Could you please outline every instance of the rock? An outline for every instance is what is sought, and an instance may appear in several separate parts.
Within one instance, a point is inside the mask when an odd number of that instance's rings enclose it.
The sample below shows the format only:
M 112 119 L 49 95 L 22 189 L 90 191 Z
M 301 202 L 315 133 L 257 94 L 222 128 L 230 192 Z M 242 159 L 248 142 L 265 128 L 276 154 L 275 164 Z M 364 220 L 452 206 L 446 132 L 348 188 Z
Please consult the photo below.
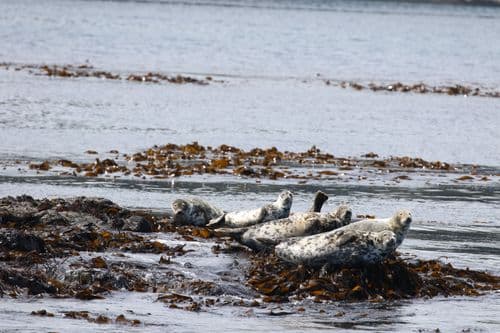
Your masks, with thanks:
M 21 231 L 14 230 L 9 232 L 3 232 L 0 236 L 0 246 L 10 250 L 15 250 L 19 251 L 28 252 L 34 251 L 38 253 L 42 253 L 46 252 L 46 248 L 44 240 L 37 236 L 30 234 L 25 233 Z
M 154 224 L 147 220 L 142 216 L 134 215 L 124 220 L 123 226 L 120 228 L 123 230 L 148 233 L 153 232 L 154 228 Z
M 17 234 L 14 239 L 14 243 L 13 247 L 18 250 L 23 251 L 35 251 L 41 253 L 46 251 L 45 242 L 39 237 L 34 235 L 28 234 Z
M 39 223 L 39 216 L 35 215 L 39 212 L 38 211 L 35 200 L 29 196 L 20 196 L 16 198 L 10 196 L 0 199 L 0 225 L 9 222 L 14 222 L 20 224 L 33 225 Z
M 13 271 L 0 270 L 0 281 L 3 281 L 7 284 L 22 288 L 27 288 L 29 294 L 33 295 L 37 295 L 43 293 L 55 294 L 57 292 L 57 288 L 44 282 L 41 277 L 35 276 L 31 276 L 27 277 Z
M 37 214 L 39 216 L 40 222 L 44 225 L 55 225 L 66 226 L 70 224 L 68 218 L 67 218 L 60 213 L 54 210 L 46 210 L 48 211 L 43 211 Z

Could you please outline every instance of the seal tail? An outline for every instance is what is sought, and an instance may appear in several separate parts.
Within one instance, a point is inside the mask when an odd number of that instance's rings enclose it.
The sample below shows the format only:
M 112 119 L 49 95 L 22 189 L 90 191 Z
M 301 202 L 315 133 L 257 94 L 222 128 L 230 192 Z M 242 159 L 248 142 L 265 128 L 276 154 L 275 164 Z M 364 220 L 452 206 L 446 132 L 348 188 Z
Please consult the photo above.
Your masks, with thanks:
M 229 236 L 238 241 L 240 243 L 242 239 L 242 235 L 247 231 L 247 228 L 219 228 L 214 230 L 216 235 L 219 236 Z
M 225 219 L 226 213 L 223 214 L 210 220 L 206 227 L 211 228 L 217 228 L 223 225 L 225 221 Z
M 328 195 L 321 191 L 317 191 L 315 194 L 311 208 L 310 207 L 309 212 L 320 212 L 323 205 L 329 197 L 328 196 Z

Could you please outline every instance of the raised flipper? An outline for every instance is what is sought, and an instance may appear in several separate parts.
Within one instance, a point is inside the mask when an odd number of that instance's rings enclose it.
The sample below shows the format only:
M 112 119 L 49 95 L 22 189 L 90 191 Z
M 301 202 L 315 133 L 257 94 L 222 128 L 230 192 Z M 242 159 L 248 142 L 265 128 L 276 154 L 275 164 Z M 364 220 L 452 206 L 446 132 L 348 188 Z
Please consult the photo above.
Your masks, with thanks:
M 324 203 L 329 198 L 328 195 L 321 191 L 317 191 L 315 194 L 311 208 L 310 207 L 309 212 L 320 212 L 322 207 Z

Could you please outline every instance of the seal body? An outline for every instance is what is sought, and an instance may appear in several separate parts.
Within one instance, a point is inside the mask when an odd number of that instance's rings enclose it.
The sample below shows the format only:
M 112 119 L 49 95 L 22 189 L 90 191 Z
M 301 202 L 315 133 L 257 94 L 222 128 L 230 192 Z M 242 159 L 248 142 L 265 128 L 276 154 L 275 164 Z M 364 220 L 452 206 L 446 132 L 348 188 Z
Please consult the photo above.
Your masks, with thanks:
M 295 240 L 285 241 L 275 247 L 275 252 L 277 256 L 286 261 L 298 264 L 303 264 L 313 267 L 320 267 L 326 265 L 335 265 L 352 267 L 380 262 L 396 249 L 396 234 L 388 230 L 377 232 L 368 232 L 338 229 L 331 232 L 310 236 Z
M 212 228 L 221 227 L 236 228 L 249 226 L 269 221 L 285 218 L 289 216 L 291 207 L 292 206 L 293 196 L 290 191 L 282 191 L 279 195 L 276 201 L 259 208 L 251 210 L 246 210 L 227 213 L 212 219 L 207 226 Z
M 173 219 L 174 223 L 179 224 L 186 224 L 190 225 L 203 226 L 207 224 L 210 220 L 216 217 L 220 216 L 225 213 L 220 209 L 199 198 L 188 198 L 186 199 L 178 199 L 174 200 L 171 206 L 173 211 Z
M 395 250 L 402 242 L 405 237 L 411 222 L 411 214 L 407 211 L 399 211 L 392 217 L 388 219 L 372 220 L 364 220 L 350 224 L 335 230 L 319 234 L 283 242 L 275 247 L 276 255 L 286 261 L 298 264 L 304 264 L 315 267 L 327 264 L 332 265 L 355 266 L 380 262 Z
M 346 206 L 342 205 L 332 212 L 321 214 L 323 213 L 310 212 L 294 214 L 287 218 L 267 222 L 246 228 L 228 229 L 216 229 L 216 232 L 223 234 L 230 235 L 239 242 L 257 251 L 260 251 L 270 247 L 274 246 L 282 241 L 292 237 L 297 237 L 316 234 L 335 229 L 341 227 L 350 223 L 352 214 L 350 209 Z

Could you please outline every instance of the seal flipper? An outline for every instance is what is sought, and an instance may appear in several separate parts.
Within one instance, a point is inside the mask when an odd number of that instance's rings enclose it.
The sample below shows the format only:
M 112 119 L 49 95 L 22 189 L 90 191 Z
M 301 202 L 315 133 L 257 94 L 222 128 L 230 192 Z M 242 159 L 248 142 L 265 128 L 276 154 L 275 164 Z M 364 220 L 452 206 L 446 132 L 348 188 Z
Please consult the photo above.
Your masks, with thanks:
M 323 205 L 328 199 L 329 198 L 328 195 L 321 191 L 317 191 L 315 194 L 311 208 L 310 207 L 309 212 L 320 212 Z
M 340 247 L 356 239 L 356 233 L 352 231 L 344 231 L 346 232 L 342 232 L 337 235 L 338 236 L 335 241 L 335 246 Z
M 258 252 L 266 251 L 272 248 L 278 244 L 279 244 L 279 241 L 273 240 L 266 238 L 257 238 L 253 239 L 246 239 L 242 241 L 242 245 L 243 244 L 255 251 Z
M 277 241 L 279 240 L 274 240 L 266 238 L 256 238 L 255 240 L 260 243 L 265 247 L 273 247 L 281 242 Z
M 268 214 L 268 210 L 266 209 L 267 208 L 261 207 L 257 217 L 257 224 L 262 223 L 263 223 L 266 218 Z
M 229 236 L 241 243 L 242 243 L 242 235 L 246 232 L 248 228 L 243 227 L 241 228 L 219 228 L 214 230 L 217 235 L 225 236 Z
M 221 226 L 224 224 L 225 220 L 226 213 L 225 213 L 220 216 L 212 219 L 211 219 L 207 225 L 206 226 L 206 227 L 211 228 L 216 228 Z

